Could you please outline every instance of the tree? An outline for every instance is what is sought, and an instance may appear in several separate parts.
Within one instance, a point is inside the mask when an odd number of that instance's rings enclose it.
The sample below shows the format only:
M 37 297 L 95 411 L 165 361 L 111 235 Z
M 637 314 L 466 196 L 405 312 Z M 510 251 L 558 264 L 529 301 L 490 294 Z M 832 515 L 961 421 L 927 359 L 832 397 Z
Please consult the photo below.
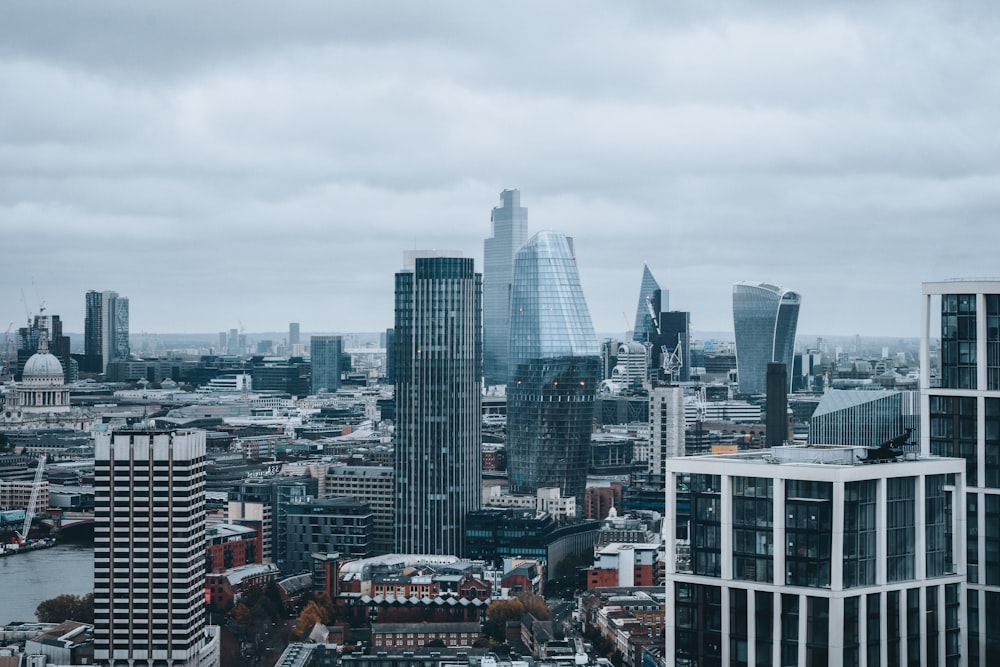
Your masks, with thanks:
M 529 592 L 517 593 L 515 597 L 523 606 L 524 612 L 530 614 L 538 620 L 549 620 L 550 616 L 550 611 L 544 599 L 539 596 Z
M 230 613 L 233 619 L 239 624 L 243 626 L 248 626 L 252 620 L 252 616 L 250 608 L 241 603 L 236 605 Z
M 515 597 L 510 599 L 493 601 L 489 606 L 487 613 L 487 621 L 484 625 L 484 633 L 498 641 L 504 641 L 506 634 L 506 622 L 511 621 L 520 621 L 525 612 L 522 602 Z
M 67 620 L 72 620 L 84 623 L 92 624 L 94 620 L 94 596 L 92 592 L 82 596 L 64 594 L 41 602 L 36 609 L 35 615 L 41 623 L 60 623 Z
M 319 606 L 314 601 L 310 601 L 303 609 L 297 620 L 296 632 L 301 637 L 305 635 L 313 626 L 319 623 L 323 623 L 323 613 Z

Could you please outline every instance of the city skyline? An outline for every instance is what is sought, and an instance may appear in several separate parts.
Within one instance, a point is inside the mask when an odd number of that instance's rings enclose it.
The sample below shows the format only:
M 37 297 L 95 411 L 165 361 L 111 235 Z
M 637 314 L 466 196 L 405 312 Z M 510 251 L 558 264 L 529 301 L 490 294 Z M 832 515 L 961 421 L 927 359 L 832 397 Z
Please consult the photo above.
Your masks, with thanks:
M 3 110 L 0 201 L 5 263 L 0 268 L 0 316 L 21 325 L 26 309 L 59 313 L 68 331 L 83 331 L 82 291 L 112 288 L 130 297 L 132 331 L 272 329 L 300 320 L 305 331 L 380 331 L 391 325 L 394 260 L 405 247 L 444 247 L 462 250 L 482 271 L 481 248 L 498 191 L 516 187 L 531 210 L 533 230 L 558 229 L 575 239 L 582 283 L 598 331 L 622 331 L 632 316 L 635 285 L 645 262 L 671 296 L 671 308 L 691 312 L 695 330 L 729 330 L 729 285 L 758 280 L 795 286 L 808 301 L 799 330 L 836 335 L 916 336 L 920 282 L 998 273 L 991 251 L 998 241 L 997 135 L 992 129 L 999 88 L 990 76 L 1000 58 L 989 46 L 1000 21 L 1000 9 L 983 3 L 971 21 L 958 9 L 936 3 L 829 4 L 662 8 L 628 2 L 578 11 L 571 4 L 513 4 L 509 12 L 445 2 L 433 8 L 240 5 L 240 12 L 204 11 L 189 2 L 151 8 L 100 2 L 66 6 L 43 3 L 11 7 L 1 28 L 0 77 L 13 102 Z

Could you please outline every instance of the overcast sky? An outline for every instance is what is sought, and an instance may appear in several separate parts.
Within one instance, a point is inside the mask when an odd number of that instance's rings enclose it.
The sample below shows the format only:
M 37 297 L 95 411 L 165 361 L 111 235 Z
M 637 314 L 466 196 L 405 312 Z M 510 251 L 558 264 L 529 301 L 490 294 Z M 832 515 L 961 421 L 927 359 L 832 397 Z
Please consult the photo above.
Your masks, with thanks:
M 598 332 L 621 332 L 633 319 L 644 261 L 697 330 L 731 330 L 731 284 L 744 280 L 770 281 L 802 293 L 799 333 L 919 336 L 920 282 L 953 277 L 1000 275 L 1000 5 L 993 2 L 523 2 L 320 2 L 5 2 L 0 30 L 0 318 L 20 325 L 40 301 L 72 331 L 83 331 L 84 291 L 113 289 L 130 298 L 132 332 L 214 332 L 244 324 L 247 331 L 282 330 L 293 320 L 305 331 L 372 331 L 393 325 L 393 277 L 407 248 L 456 248 L 480 262 L 491 213 L 503 188 L 518 188 L 529 211 L 529 233 L 552 228 L 574 237 L 584 291 Z

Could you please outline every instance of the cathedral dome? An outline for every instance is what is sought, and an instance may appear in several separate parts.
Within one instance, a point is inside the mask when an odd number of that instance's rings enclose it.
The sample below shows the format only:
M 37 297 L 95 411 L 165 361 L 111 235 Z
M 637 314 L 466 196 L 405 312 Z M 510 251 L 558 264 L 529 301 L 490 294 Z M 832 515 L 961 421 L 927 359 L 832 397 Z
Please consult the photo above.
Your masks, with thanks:
M 57 357 L 50 353 L 46 352 L 44 353 L 40 352 L 31 356 L 26 362 L 22 372 L 22 377 L 25 382 L 32 380 L 57 380 L 61 383 L 64 377 L 63 369 L 61 364 Z
M 59 359 L 48 351 L 48 341 L 44 331 L 42 331 L 39 340 L 38 351 L 27 360 L 22 372 L 22 382 L 27 385 L 44 385 L 63 384 L 64 378 L 63 368 Z

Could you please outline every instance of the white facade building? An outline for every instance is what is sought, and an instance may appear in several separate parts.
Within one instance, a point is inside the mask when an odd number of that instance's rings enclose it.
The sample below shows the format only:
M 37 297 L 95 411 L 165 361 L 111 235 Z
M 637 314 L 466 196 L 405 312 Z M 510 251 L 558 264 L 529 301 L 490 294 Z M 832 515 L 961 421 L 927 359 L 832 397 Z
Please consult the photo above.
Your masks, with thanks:
M 904 460 L 863 463 L 870 449 L 824 445 L 811 447 L 783 447 L 731 455 L 686 457 L 667 460 L 666 506 L 691 508 L 688 516 L 668 511 L 665 535 L 677 535 L 677 521 L 687 521 L 691 543 L 666 541 L 666 590 L 670 607 L 666 622 L 666 655 L 676 656 L 676 665 L 909 665 L 966 665 L 964 648 L 966 592 L 965 583 L 964 462 L 959 459 L 907 455 Z

